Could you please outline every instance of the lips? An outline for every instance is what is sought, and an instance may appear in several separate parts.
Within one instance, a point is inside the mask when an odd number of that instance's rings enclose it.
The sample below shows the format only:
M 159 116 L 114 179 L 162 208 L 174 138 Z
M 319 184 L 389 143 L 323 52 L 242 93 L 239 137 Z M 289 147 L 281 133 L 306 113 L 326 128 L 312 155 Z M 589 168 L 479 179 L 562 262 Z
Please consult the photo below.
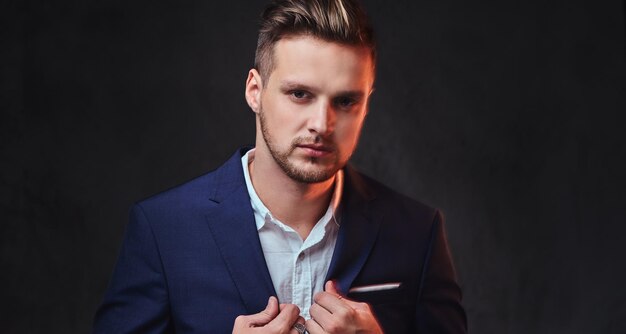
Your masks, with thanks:
M 312 157 L 323 157 L 328 155 L 332 153 L 333 151 L 332 147 L 324 145 L 318 144 L 300 144 L 296 146 L 301 149 L 308 155 Z
M 299 144 L 298 147 L 303 148 L 319 151 L 328 152 L 332 152 L 332 148 L 328 146 L 317 144 Z

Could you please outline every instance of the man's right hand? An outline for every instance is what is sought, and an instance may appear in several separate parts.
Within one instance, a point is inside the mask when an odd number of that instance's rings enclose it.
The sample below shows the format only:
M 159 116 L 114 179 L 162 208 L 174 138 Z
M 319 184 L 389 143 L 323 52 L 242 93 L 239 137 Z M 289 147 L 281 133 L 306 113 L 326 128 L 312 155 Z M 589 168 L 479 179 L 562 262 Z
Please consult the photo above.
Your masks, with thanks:
M 269 298 L 268 303 L 265 309 L 257 314 L 247 315 L 241 315 L 236 318 L 233 329 L 233 334 L 259 333 L 268 334 L 298 334 L 297 330 L 292 327 L 297 322 L 304 324 L 305 320 L 299 316 L 300 310 L 296 305 L 290 304 L 278 304 L 277 298 L 273 296 Z

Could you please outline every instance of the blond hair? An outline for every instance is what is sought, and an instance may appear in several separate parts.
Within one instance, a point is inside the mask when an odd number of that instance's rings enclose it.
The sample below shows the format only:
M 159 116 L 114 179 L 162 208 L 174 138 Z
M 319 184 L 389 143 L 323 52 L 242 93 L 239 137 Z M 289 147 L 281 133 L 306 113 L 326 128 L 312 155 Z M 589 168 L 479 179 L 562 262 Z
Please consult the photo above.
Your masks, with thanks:
M 355 0 L 274 0 L 266 8 L 262 14 L 255 59 L 255 67 L 260 73 L 264 83 L 275 67 L 274 54 L 274 46 L 280 39 L 288 36 L 309 35 L 327 41 L 350 45 L 367 47 L 370 51 L 374 65 L 376 56 L 373 34 L 369 21 L 362 6 Z

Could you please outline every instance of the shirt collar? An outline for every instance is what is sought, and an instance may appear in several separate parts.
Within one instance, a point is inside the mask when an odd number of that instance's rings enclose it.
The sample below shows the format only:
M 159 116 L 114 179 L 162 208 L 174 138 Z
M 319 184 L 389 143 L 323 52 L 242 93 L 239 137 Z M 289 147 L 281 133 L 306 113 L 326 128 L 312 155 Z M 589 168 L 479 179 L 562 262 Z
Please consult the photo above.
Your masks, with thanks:
M 254 159 L 255 148 L 253 148 L 244 154 L 241 158 L 245 181 L 248 193 L 250 197 L 252 208 L 255 214 L 258 214 L 265 219 L 255 219 L 257 230 L 261 229 L 267 221 L 276 221 L 267 207 L 263 203 L 258 196 L 252 184 L 248 166 Z M 339 205 L 341 200 L 343 189 L 343 170 L 339 169 L 335 176 L 335 184 L 333 194 L 328 209 L 320 221 L 333 221 L 338 226 L 340 223 L 338 218 L 339 210 Z

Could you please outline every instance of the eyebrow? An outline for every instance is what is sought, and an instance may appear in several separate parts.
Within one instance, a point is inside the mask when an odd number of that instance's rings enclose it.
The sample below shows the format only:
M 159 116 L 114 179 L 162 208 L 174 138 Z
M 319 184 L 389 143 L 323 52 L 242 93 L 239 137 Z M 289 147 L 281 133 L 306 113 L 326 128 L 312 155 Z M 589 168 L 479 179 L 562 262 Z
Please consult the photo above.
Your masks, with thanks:
M 308 85 L 293 81 L 282 81 L 279 86 L 281 90 L 285 91 L 296 90 L 303 90 L 315 93 L 318 90 L 313 87 Z M 348 90 L 344 91 L 341 91 L 333 96 L 340 97 L 348 97 L 358 99 L 362 98 L 366 95 L 364 92 L 357 90 Z
M 283 90 L 302 90 L 311 91 L 315 91 L 317 90 L 312 87 L 307 85 L 292 81 L 284 81 L 280 82 L 280 89 Z

